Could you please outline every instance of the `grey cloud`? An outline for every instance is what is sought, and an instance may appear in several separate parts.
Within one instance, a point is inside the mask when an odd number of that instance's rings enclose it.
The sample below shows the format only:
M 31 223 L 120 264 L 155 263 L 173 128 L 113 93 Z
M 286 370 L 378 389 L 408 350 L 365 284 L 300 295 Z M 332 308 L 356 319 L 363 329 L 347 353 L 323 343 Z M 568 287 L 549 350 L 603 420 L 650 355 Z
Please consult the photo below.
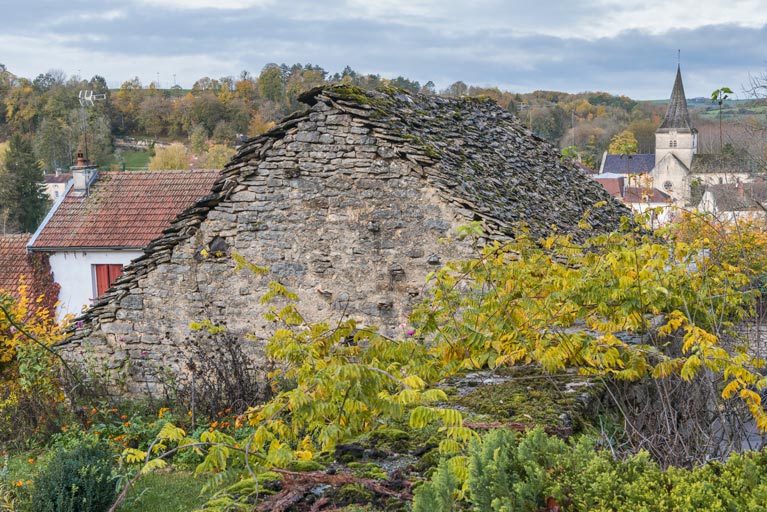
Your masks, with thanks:
M 676 65 L 676 49 L 681 47 L 686 89 L 689 95 L 703 95 L 722 84 L 736 88 L 746 81 L 748 73 L 762 72 L 767 66 L 764 42 L 767 38 L 767 26 L 757 29 L 725 24 L 654 34 L 628 29 L 612 37 L 589 39 L 576 29 L 600 2 L 588 4 L 569 2 L 505 2 L 501 0 L 484 0 L 477 2 L 444 2 L 441 9 L 425 17 L 399 17 L 394 13 L 363 17 L 341 0 L 318 4 L 309 0 L 292 1 L 289 8 L 232 10 L 207 9 L 183 10 L 133 5 L 126 2 L 108 1 L 99 3 L 99 10 L 125 9 L 126 17 L 87 23 L 66 22 L 79 13 L 93 12 L 95 3 L 76 0 L 64 4 L 52 0 L 36 0 L 32 9 L 9 9 L 9 32 L 28 36 L 38 31 L 66 37 L 58 51 L 94 49 L 107 57 L 113 70 L 119 60 L 135 56 L 154 63 L 153 69 L 122 69 L 122 77 L 100 72 L 117 83 L 133 75 L 153 76 L 158 69 L 168 74 L 179 72 L 179 81 L 188 85 L 201 76 L 214 74 L 210 69 L 174 70 L 174 61 L 203 55 L 231 66 L 227 73 L 235 75 L 244 68 L 256 73 L 268 62 L 312 62 L 334 73 L 349 65 L 361 72 L 384 72 L 425 82 L 432 79 L 442 88 L 457 80 L 479 85 L 494 85 L 515 90 L 552 89 L 569 91 L 600 90 L 642 98 L 662 98 L 668 95 Z M 560 35 L 543 35 L 531 29 L 548 22 Z M 98 43 L 76 39 L 85 31 L 100 38 Z M 47 70 L 11 70 L 28 77 Z M 58 67 L 52 59 L 50 68 Z

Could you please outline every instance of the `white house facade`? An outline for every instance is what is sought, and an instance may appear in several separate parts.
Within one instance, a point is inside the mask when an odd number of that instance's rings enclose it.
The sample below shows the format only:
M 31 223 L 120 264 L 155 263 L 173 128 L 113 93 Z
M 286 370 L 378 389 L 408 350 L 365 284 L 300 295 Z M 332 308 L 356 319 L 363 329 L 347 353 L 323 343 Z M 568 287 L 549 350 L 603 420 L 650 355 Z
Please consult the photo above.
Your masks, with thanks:
M 143 249 L 152 240 L 158 237 L 177 215 L 200 198 L 208 194 L 219 174 L 216 170 L 106 172 L 100 174 L 82 158 L 72 170 L 72 179 L 27 245 L 28 251 L 48 254 L 53 277 L 60 287 L 57 315 L 60 320 L 70 315 L 78 315 L 108 290 L 129 263 L 143 255 Z

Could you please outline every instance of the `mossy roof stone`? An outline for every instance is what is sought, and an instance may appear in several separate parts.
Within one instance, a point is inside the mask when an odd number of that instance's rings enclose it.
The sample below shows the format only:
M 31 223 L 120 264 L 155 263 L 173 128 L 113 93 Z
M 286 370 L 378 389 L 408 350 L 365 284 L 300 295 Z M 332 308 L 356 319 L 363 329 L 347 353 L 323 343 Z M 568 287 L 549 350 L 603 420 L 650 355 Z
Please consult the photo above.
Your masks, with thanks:
M 483 221 L 492 233 L 511 237 L 520 222 L 525 223 L 534 236 L 546 236 L 554 229 L 582 238 L 594 233 L 584 233 L 577 225 L 585 213 L 589 211 L 589 221 L 598 232 L 611 231 L 618 226 L 621 217 L 631 213 L 572 164 L 561 161 L 559 151 L 527 130 L 509 113 L 490 100 L 483 98 L 445 98 L 437 96 L 413 95 L 393 87 L 370 92 L 349 86 L 327 86 L 314 89 L 302 95 L 301 100 L 312 106 L 322 103 L 349 113 L 357 120 L 375 127 L 379 135 L 384 133 L 404 139 L 400 155 L 422 165 L 426 179 L 441 191 L 445 199 L 472 213 L 474 219 Z M 605 205 L 599 208 L 593 206 L 604 201 Z

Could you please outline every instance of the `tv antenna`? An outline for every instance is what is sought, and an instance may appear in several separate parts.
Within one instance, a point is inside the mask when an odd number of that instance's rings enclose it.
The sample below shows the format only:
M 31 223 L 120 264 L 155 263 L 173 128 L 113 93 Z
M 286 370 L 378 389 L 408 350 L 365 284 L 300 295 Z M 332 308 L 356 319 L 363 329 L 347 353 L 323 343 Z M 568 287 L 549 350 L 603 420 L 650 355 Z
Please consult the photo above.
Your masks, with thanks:
M 102 101 L 106 99 L 106 94 L 94 94 L 92 90 L 81 90 L 78 95 L 78 99 L 81 107 L 81 114 L 84 143 L 84 156 L 87 161 L 89 157 L 88 150 L 87 134 L 86 111 L 86 107 L 94 107 L 94 101 Z

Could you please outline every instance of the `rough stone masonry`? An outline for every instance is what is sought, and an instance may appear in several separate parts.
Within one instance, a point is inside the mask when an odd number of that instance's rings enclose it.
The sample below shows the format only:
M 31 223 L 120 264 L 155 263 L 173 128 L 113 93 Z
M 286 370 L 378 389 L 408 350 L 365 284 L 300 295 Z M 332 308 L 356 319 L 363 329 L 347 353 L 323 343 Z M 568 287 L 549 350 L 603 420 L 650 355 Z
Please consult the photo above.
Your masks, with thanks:
M 235 336 L 254 335 L 247 343 L 255 357 L 263 356 L 263 344 L 271 329 L 259 300 L 270 281 L 277 280 L 300 296 L 300 310 L 311 320 L 351 317 L 394 333 L 406 320 L 413 302 L 422 300 L 426 275 L 447 261 L 468 255 L 468 244 L 442 242 L 468 221 L 482 221 L 490 237 L 509 238 L 521 221 L 538 237 L 556 230 L 584 237 L 577 224 L 588 210 L 590 222 L 598 232 L 613 230 L 628 212 L 598 185 L 568 163 L 561 162 L 558 151 L 523 128 L 511 115 L 489 100 L 410 95 L 395 89 L 366 92 L 347 86 L 317 88 L 301 96 L 309 110 L 291 115 L 271 131 L 248 142 L 225 168 L 210 193 L 184 212 L 125 271 L 110 291 L 82 316 L 60 348 L 68 359 L 94 361 L 116 371 L 125 370 L 127 393 L 145 392 L 157 384 L 157 370 L 182 373 L 189 352 L 190 322 L 208 319 L 225 325 Z M 233 252 L 270 271 L 266 276 L 234 268 Z

